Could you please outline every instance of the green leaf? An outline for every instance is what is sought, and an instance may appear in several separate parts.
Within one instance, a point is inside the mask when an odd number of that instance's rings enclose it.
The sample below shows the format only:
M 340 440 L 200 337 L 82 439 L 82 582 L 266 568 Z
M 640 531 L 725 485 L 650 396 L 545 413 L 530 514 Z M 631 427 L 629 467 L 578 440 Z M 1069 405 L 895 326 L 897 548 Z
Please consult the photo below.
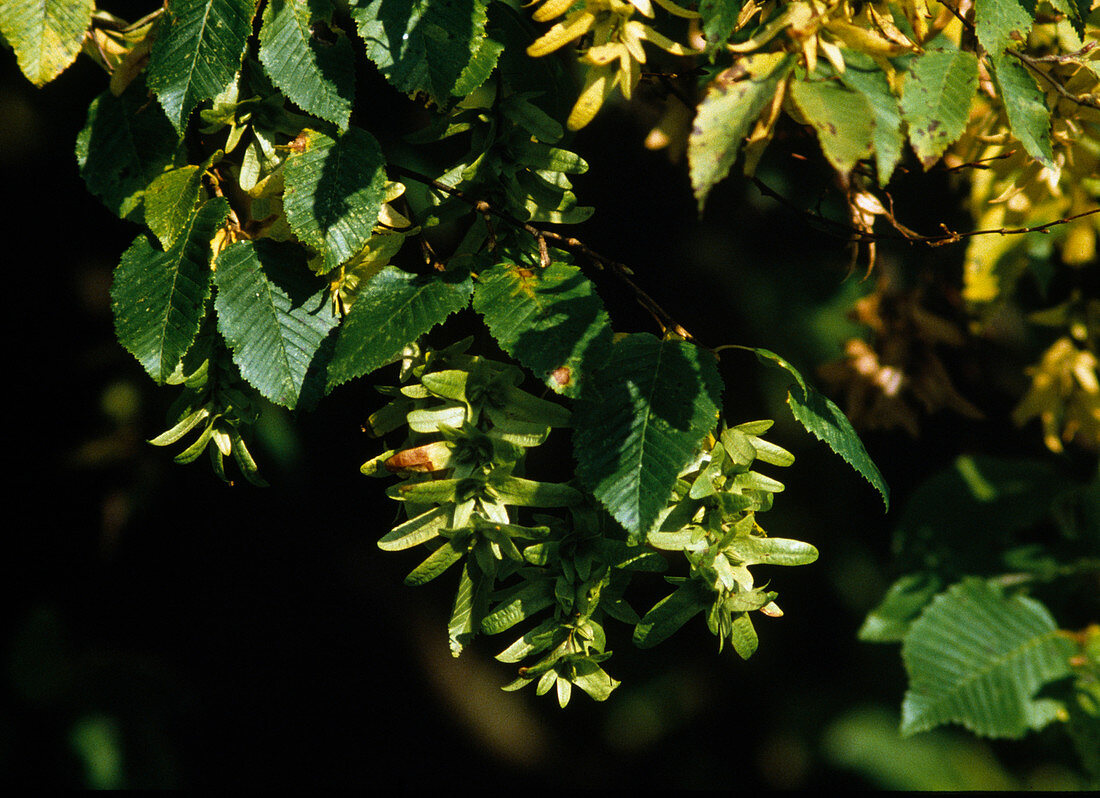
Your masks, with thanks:
M 889 489 L 879 470 L 871 459 L 850 422 L 840 409 L 829 399 L 816 391 L 789 362 L 769 350 L 757 348 L 753 350 L 762 363 L 784 369 L 795 378 L 796 383 L 788 392 L 787 403 L 796 419 L 810 432 L 846 461 L 872 485 L 881 495 L 887 510 L 889 509 Z
M 943 587 L 941 580 L 933 574 L 920 572 L 902 576 L 890 587 L 882 601 L 866 617 L 856 636 L 866 642 L 901 642 L 912 623 L 924 608 Z
M 724 550 L 739 560 L 745 566 L 760 564 L 788 566 L 795 566 L 813 563 L 818 559 L 818 550 L 809 543 L 791 539 L 763 537 L 753 535 L 737 536 Z
M 901 156 L 905 140 L 901 127 L 902 118 L 898 100 L 891 90 L 885 74 L 869 57 L 855 51 L 843 49 L 847 68 L 839 78 L 843 84 L 863 95 L 869 104 L 874 121 L 872 139 L 879 185 L 885 187 L 889 181 Z
M 336 268 L 361 250 L 370 238 L 385 199 L 385 160 L 379 144 L 368 132 L 353 127 L 335 140 L 317 131 L 305 130 L 303 150 L 289 156 L 284 169 L 285 190 L 284 206 L 288 222 L 298 239 L 323 255 L 325 271 Z
M 577 662 L 571 682 L 582 690 L 596 701 L 604 701 L 608 699 L 615 688 L 619 686 L 620 682 L 609 675 L 594 661 L 586 659 Z
M 903 118 L 909 127 L 912 147 L 926 169 L 936 162 L 948 147 L 958 139 L 965 127 L 971 103 L 977 89 L 978 65 L 976 56 L 970 52 L 953 49 L 929 49 L 911 62 L 909 75 L 904 85 L 901 106 Z
M 687 151 L 692 186 L 701 212 L 711 188 L 727 176 L 738 157 L 743 140 L 768 103 L 772 101 L 780 82 L 795 64 L 794 58 L 791 54 L 769 53 L 748 56 L 743 61 L 719 74 L 708 87 L 706 95 L 699 106 L 689 138 Z
M 1009 774 L 985 741 L 945 730 L 904 738 L 898 735 L 898 715 L 879 704 L 866 704 L 848 710 L 829 724 L 820 738 L 824 755 L 835 766 L 859 773 L 872 787 L 883 791 L 976 793 L 1003 793 L 1027 789 Z
M 555 262 L 543 269 L 504 265 L 480 272 L 473 300 L 473 308 L 483 316 L 490 331 L 503 350 L 531 371 L 557 393 L 572 397 L 578 395 L 586 375 L 601 367 L 611 351 L 611 330 L 609 318 L 592 284 L 577 267 Z
M 252 22 L 256 4 L 255 0 L 171 0 L 153 46 L 148 67 L 148 82 L 175 128 L 181 135 L 193 110 L 200 102 L 213 99 L 233 82 L 241 65 L 247 42 L 252 32 Z
M 243 377 L 271 402 L 293 409 L 302 402 L 312 370 L 315 384 L 317 371 L 316 363 L 327 335 L 339 323 L 333 313 L 327 283 L 319 282 L 307 269 L 303 251 L 293 244 L 261 239 L 254 242 L 243 241 L 231 245 L 219 255 L 215 274 L 218 327 L 233 353 L 233 358 Z M 322 390 L 314 384 L 311 398 L 319 398 Z
M 908 735 L 948 723 L 959 723 L 980 736 L 1019 738 L 1028 730 L 1041 728 L 1055 718 L 1057 703 L 1051 700 L 1034 698 L 1040 687 L 1072 674 L 1068 660 L 1076 649 L 1071 641 L 1059 635 L 1054 619 L 1039 601 L 1021 596 L 1010 597 L 981 579 L 968 578 L 935 598 L 906 634 L 901 653 L 910 681 L 902 707 L 901 733 Z
M 293 102 L 306 112 L 333 123 L 341 130 L 347 130 L 355 88 L 354 55 L 349 38 L 341 32 L 326 28 L 327 35 L 321 35 L 314 29 L 314 23 L 330 23 L 332 15 L 332 0 L 269 0 L 264 12 L 260 36 L 259 59 L 272 82 Z
M 576 506 L 583 503 L 584 497 L 581 492 L 565 484 L 537 481 L 510 476 L 490 480 L 492 488 L 500 502 L 511 505 L 527 507 L 557 507 Z
M 484 611 L 485 600 L 487 591 L 485 585 L 490 582 L 469 559 L 463 566 L 448 625 L 448 642 L 451 655 L 457 658 L 476 635 L 480 624 L 477 620 Z
M 791 86 L 791 95 L 799 111 L 815 129 L 823 152 L 830 164 L 841 174 L 847 175 L 858 162 L 872 154 L 874 118 L 870 104 L 862 94 L 848 89 L 831 81 L 795 80 Z
M 1030 12 L 1020 0 L 974 0 L 975 21 L 974 27 L 979 43 L 993 59 L 1001 55 L 1012 40 L 1012 33 L 1016 32 L 1026 37 L 1033 23 L 1035 0 L 1030 0 Z
M 683 340 L 662 340 L 647 334 L 633 334 L 617 342 L 605 367 L 586 386 L 574 411 L 574 448 L 580 477 L 614 517 L 635 539 L 642 540 L 669 499 L 679 471 L 692 460 L 700 443 L 716 422 L 722 385 L 713 356 Z
M 452 96 L 459 97 L 467 96 L 482 86 L 492 73 L 505 47 L 502 43 L 487 35 L 476 46 L 468 62 L 459 76 L 451 92 Z
M 378 547 L 386 551 L 396 551 L 410 548 L 438 537 L 440 530 L 448 526 L 451 520 L 452 505 L 441 505 L 428 510 L 395 527 L 378 541 Z
M 154 380 L 161 384 L 173 373 L 177 364 L 190 347 L 202 322 L 206 300 L 210 293 L 211 240 L 228 215 L 229 205 L 222 197 L 201 206 L 193 215 L 171 249 L 161 252 L 154 248 L 146 236 L 140 236 L 123 255 L 115 274 L 111 292 L 116 334 L 122 346 L 134 355 Z
M 729 638 L 739 656 L 743 659 L 747 660 L 754 654 L 758 647 L 759 640 L 750 616 L 747 612 L 743 612 L 732 619 Z
M 584 174 L 588 169 L 588 164 L 578 155 L 568 150 L 533 141 L 525 141 L 515 145 L 510 149 L 516 160 L 524 166 L 532 170 L 544 170 L 566 174 Z
M 140 208 L 145 188 L 166 169 L 175 165 L 182 156 L 173 128 L 159 108 L 149 102 L 144 80 L 139 75 L 118 98 L 109 92 L 101 93 L 89 106 L 86 123 L 78 135 L 75 153 L 80 172 L 90 192 L 100 198 L 108 209 L 120 217 L 141 221 Z
M 388 265 L 362 289 L 342 326 L 328 370 L 328 389 L 370 372 L 397 359 L 405 346 L 414 341 L 450 315 L 466 306 L 472 293 L 472 284 L 468 276 L 456 274 L 413 275 Z
M 557 638 L 561 633 L 561 622 L 558 618 L 550 617 L 529 630 L 506 649 L 496 656 L 497 660 L 507 663 L 517 663 L 527 657 L 545 650 L 555 644 Z
M 466 553 L 466 546 L 458 546 L 454 539 L 450 539 L 433 552 L 412 571 L 405 577 L 405 584 L 411 586 L 418 586 L 426 583 L 436 578 L 452 566 L 462 560 Z
M 729 0 L 700 0 L 698 11 L 702 19 L 703 32 L 709 50 L 727 40 L 732 33 L 737 24 L 739 13 L 743 4 L 740 0 L 733 2 Z
M 1040 89 L 1029 70 L 1008 53 L 990 55 L 996 82 L 1012 133 L 1023 146 L 1027 153 L 1052 170 L 1055 166 L 1050 136 L 1051 130 L 1051 114 L 1044 101 L 1045 94 Z
M 143 196 L 145 222 L 161 243 L 162 248 L 169 249 L 185 226 L 201 196 L 203 167 L 195 165 L 187 165 L 163 173 L 150 183 Z
M 81 49 L 85 33 L 90 26 L 95 8 L 94 0 L 5 0 L 0 11 L 0 32 L 15 52 L 20 70 L 34 85 L 40 87 L 51 81 L 74 62 Z
M 483 619 L 481 626 L 483 632 L 490 635 L 499 633 L 555 604 L 554 583 L 552 579 L 541 578 L 523 583 L 515 590 L 509 593 L 497 607 Z
M 692 580 L 683 583 L 672 593 L 660 601 L 648 611 L 634 629 L 633 642 L 640 648 L 651 648 L 671 636 L 696 615 L 710 608 L 714 599 L 713 594 L 700 582 Z
M 352 0 L 350 7 L 368 56 L 392 85 L 408 95 L 423 93 L 438 104 L 445 105 L 450 98 L 467 92 L 484 82 L 500 54 L 500 48 L 485 45 L 488 0 Z
M 1085 35 L 1085 21 L 1091 6 L 1091 0 L 1049 0 L 1051 6 L 1058 11 L 1065 14 L 1077 35 L 1083 40 Z

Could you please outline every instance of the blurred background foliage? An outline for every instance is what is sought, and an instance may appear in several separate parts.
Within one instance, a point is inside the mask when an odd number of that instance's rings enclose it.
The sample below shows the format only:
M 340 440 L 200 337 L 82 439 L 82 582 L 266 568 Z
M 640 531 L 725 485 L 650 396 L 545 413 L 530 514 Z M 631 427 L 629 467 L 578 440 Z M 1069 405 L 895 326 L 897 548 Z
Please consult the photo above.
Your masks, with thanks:
M 648 652 L 630 651 L 630 639 L 609 640 L 623 685 L 606 705 L 576 700 L 564 711 L 530 693 L 504 693 L 510 668 L 494 661 L 496 641 L 477 641 L 460 661 L 447 653 L 450 580 L 413 590 L 400 583 L 413 561 L 378 551 L 374 541 L 393 524 L 395 506 L 357 468 L 378 449 L 360 427 L 381 400 L 365 381 L 345 387 L 300 419 L 274 407 L 264 414 L 256 454 L 274 488 L 227 487 L 204 467 L 180 467 L 145 441 L 160 431 L 172 393 L 156 389 L 114 338 L 108 296 L 112 268 L 137 231 L 105 209 L 83 187 L 71 152 L 88 104 L 106 80 L 86 58 L 42 90 L 31 87 L 7 51 L 0 52 L 0 168 L 7 193 L 3 218 L 8 256 L 8 449 L 16 467 L 5 488 L 11 506 L 7 581 L 16 587 L 5 618 L 0 721 L 0 770 L 8 784 L 40 787 L 358 787 L 722 788 L 1059 789 L 1081 787 L 1074 753 L 1054 726 L 1020 741 L 983 741 L 952 727 L 903 739 L 896 730 L 905 676 L 896 647 L 860 643 L 856 631 L 898 574 L 890 540 L 908 496 L 961 453 L 1054 461 L 1034 428 L 1015 429 L 1010 420 L 1028 359 L 979 341 L 939 351 L 957 391 L 983 418 L 947 409 L 919 415 L 919 431 L 867 430 L 863 438 L 892 488 L 895 510 L 884 516 L 878 496 L 791 421 L 778 424 L 771 437 L 799 458 L 769 519 L 772 533 L 813 542 L 823 556 L 781 587 L 786 617 L 757 624 L 763 645 L 749 662 L 716 650 L 702 623 Z M 866 331 L 848 313 L 882 273 L 904 288 L 959 285 L 963 248 L 880 244 L 876 273 L 851 273 L 847 248 L 742 180 L 729 179 L 714 191 L 700 220 L 683 165 L 642 145 L 660 110 L 643 99 L 633 107 L 610 105 L 573 142 L 592 168 L 575 180 L 578 197 L 598 211 L 578 232 L 588 245 L 630 265 L 640 283 L 705 343 L 766 346 L 808 374 L 842 356 L 845 341 Z M 829 209 L 837 194 L 812 140 L 792 125 L 780 130 L 757 175 L 801 207 Z M 968 227 L 961 197 L 943 170 L 900 174 L 893 195 L 912 228 Z M 722 360 L 730 419 L 787 418 L 783 376 L 728 351 Z M 609 277 L 593 273 L 619 330 L 650 330 L 653 322 Z M 399 96 L 383 84 L 364 82 L 394 137 L 415 124 Z M 1071 452 L 1071 470 L 1084 478 L 1094 466 L 1090 456 Z M 448 332 L 451 340 L 478 327 L 472 315 Z M 960 311 L 949 303 L 933 310 L 957 322 Z M 136 18 L 125 2 L 110 10 Z

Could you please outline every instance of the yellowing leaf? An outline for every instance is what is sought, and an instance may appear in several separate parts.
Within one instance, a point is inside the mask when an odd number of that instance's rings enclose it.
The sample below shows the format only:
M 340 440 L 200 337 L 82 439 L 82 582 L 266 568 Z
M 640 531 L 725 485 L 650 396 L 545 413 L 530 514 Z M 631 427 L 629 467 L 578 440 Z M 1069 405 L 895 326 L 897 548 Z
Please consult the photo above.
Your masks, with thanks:
M 54 79 L 72 63 L 80 52 L 85 33 L 90 25 L 95 7 L 94 0 L 5 0 L 0 11 L 0 32 L 15 51 L 21 72 L 36 86 L 42 86 Z

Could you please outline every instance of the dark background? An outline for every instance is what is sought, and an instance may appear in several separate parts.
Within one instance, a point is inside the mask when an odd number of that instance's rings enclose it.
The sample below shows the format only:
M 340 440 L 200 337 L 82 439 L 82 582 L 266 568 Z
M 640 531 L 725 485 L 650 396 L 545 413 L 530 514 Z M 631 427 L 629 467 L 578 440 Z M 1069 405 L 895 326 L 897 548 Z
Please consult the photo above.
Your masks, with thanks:
M 859 643 L 855 630 L 891 581 L 890 516 L 868 484 L 789 420 L 782 377 L 733 352 L 722 357 L 730 419 L 778 418 L 772 439 L 795 452 L 799 461 L 779 477 L 788 487 L 762 521 L 771 534 L 808 540 L 822 552 L 816 565 L 769 574 L 787 616 L 757 621 L 761 649 L 747 663 L 717 646 L 700 622 L 650 652 L 633 649 L 626 628 L 610 630 L 610 672 L 624 683 L 605 705 L 578 694 L 563 712 L 552 697 L 500 691 L 514 674 L 492 658 L 505 643 L 481 639 L 458 661 L 448 655 L 445 630 L 453 579 L 412 590 L 400 584 L 416 554 L 381 552 L 374 543 L 392 524 L 396 508 L 357 467 L 380 450 L 359 428 L 379 402 L 366 380 L 346 386 L 299 420 L 276 409 L 266 418 L 255 453 L 272 488 L 222 484 L 204 462 L 176 467 L 169 452 L 144 443 L 162 430 L 173 389 L 157 389 L 114 339 L 108 293 L 112 269 L 139 229 L 114 217 L 86 191 L 71 153 L 88 104 L 105 87 L 106 77 L 84 57 L 43 90 L 19 76 L 12 53 L 0 50 L 0 163 L 6 252 L 8 519 L 7 583 L 14 587 L 4 624 L 0 770 L 8 783 L 29 786 L 246 786 L 631 788 L 984 787 L 1061 783 L 1059 741 L 991 746 L 952 731 L 902 742 L 894 731 L 905 680 L 897 648 Z M 578 233 L 591 247 L 630 264 L 640 283 L 703 342 L 767 346 L 812 375 L 854 330 L 845 308 L 873 284 L 847 272 L 847 250 L 740 181 L 726 181 L 698 219 L 683 164 L 643 149 L 646 113 L 610 106 L 573 144 L 593 168 L 575 181 L 581 201 L 598 209 Z M 965 450 L 1040 454 L 1035 433 L 1017 434 L 1006 424 L 1007 399 L 987 390 L 978 374 L 961 377 L 960 391 L 992 415 L 980 424 L 943 413 L 923 420 L 919 441 L 899 432 L 864 436 L 900 507 L 919 481 Z M 791 129 L 761 170 L 775 186 L 811 204 L 832 188 L 813 144 Z M 929 230 L 958 204 L 944 179 L 933 175 L 907 185 L 913 226 Z M 619 330 L 655 330 L 651 319 L 612 278 L 593 273 Z M 886 265 L 953 275 L 962 250 L 885 249 Z M 474 318 L 460 318 L 449 338 L 477 327 Z

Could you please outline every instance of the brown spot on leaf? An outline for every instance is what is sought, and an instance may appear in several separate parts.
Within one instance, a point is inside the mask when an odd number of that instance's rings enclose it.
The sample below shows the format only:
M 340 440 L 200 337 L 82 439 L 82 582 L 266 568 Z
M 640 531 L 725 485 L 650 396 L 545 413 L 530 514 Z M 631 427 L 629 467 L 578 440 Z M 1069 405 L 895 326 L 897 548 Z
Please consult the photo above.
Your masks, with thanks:
M 307 132 L 303 131 L 296 136 L 293 140 L 286 145 L 288 149 L 296 153 L 302 153 L 308 148 L 309 142 L 309 136 Z
M 560 366 L 551 372 L 551 378 L 558 386 L 567 387 L 573 383 L 573 377 L 572 370 L 567 366 Z
M 433 473 L 449 467 L 449 450 L 437 441 L 397 452 L 382 463 L 385 469 L 394 473 L 404 472 Z

